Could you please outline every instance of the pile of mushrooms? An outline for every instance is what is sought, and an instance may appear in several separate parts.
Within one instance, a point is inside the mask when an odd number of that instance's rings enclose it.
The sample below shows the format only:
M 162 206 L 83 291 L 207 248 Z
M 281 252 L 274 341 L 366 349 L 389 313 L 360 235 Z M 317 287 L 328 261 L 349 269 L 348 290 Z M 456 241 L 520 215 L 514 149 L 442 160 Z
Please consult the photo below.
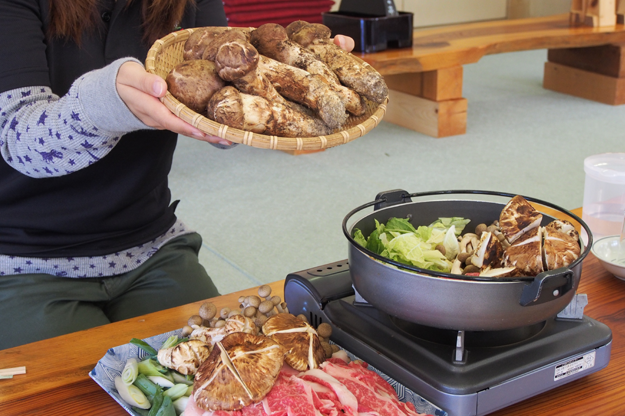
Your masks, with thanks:
M 459 237 L 459 253 L 453 261 L 451 273 L 473 276 L 498 277 L 533 276 L 547 270 L 552 270 L 569 265 L 581 255 L 578 233 L 569 221 L 556 219 L 542 228 L 543 215 L 521 196 L 517 195 L 511 199 L 501 211 L 499 219 L 490 225 L 482 224 L 477 225 L 474 233 L 467 233 Z
M 261 400 L 271 389 L 284 362 L 297 371 L 305 371 L 317 368 L 328 358 L 333 356 L 348 360 L 346 353 L 330 342 L 332 327 L 327 323 L 321 323 L 315 329 L 304 315 L 295 316 L 289 312 L 287 305 L 279 296 L 272 295 L 270 286 L 262 284 L 256 295 L 240 296 L 238 308 L 223 308 L 219 310 L 213 302 L 204 302 L 200 307 L 198 313 L 190 317 L 181 334 L 189 339 L 172 348 L 160 350 L 158 356 L 160 364 L 186 374 L 195 374 L 194 390 L 193 394 L 196 404 L 205 410 L 236 410 Z

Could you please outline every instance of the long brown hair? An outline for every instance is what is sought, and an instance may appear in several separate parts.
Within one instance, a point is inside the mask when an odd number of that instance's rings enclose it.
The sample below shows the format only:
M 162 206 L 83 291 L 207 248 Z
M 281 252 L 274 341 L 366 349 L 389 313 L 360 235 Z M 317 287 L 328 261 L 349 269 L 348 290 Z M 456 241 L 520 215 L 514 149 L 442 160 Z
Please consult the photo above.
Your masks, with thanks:
M 49 0 L 50 6 L 50 19 L 48 33 L 49 37 L 67 38 L 79 43 L 83 34 L 98 27 L 99 19 L 97 6 L 99 0 Z M 180 22 L 187 4 L 194 5 L 196 0 L 134 0 L 142 1 L 142 14 L 143 40 L 149 44 L 172 31 L 175 25 Z M 127 7 L 133 0 L 127 0 Z

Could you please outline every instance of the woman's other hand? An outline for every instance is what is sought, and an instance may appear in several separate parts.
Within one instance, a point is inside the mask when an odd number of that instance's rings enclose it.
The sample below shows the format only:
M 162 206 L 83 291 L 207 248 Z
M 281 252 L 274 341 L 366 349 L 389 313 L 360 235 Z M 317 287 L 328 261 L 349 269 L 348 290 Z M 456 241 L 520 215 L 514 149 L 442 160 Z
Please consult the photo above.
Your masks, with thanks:
M 342 49 L 346 51 L 347 52 L 351 52 L 354 48 L 355 47 L 355 43 L 354 39 L 348 36 L 342 35 L 338 35 L 338 34 L 333 38 L 333 42 Z
M 130 61 L 123 64 L 119 70 L 116 81 L 117 90 L 119 95 L 133 114 L 146 125 L 161 130 L 168 130 L 204 141 L 226 145 L 233 144 L 229 141 L 215 136 L 208 135 L 174 115 L 159 99 L 165 96 L 167 89 L 167 84 L 160 76 L 146 72 L 143 66 L 135 62 Z

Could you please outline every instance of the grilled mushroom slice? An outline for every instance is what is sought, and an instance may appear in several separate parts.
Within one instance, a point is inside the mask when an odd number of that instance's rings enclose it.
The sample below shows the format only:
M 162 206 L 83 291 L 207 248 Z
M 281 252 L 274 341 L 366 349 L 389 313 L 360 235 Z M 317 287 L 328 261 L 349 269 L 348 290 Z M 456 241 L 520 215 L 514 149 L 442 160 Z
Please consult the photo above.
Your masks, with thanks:
M 157 358 L 160 364 L 168 368 L 174 369 L 184 375 L 195 374 L 200 366 L 209 356 L 211 352 L 211 345 L 205 343 L 199 340 L 189 340 L 170 348 L 160 349 L 158 352 Z
M 542 214 L 537 211 L 526 199 L 519 195 L 515 195 L 506 205 L 500 213 L 499 224 L 501 231 L 505 236 L 509 243 L 511 244 L 528 231 L 539 226 L 542 220 Z
M 551 232 L 551 233 L 556 232 L 561 232 L 566 234 L 577 241 L 579 241 L 579 235 L 577 231 L 573 225 L 569 221 L 557 219 L 549 223 L 545 228 L 545 230 Z
M 257 334 L 258 330 L 252 319 L 249 318 L 242 315 L 237 314 L 230 317 L 226 319 L 225 329 L 227 333 L 238 332 L 243 332 L 251 334 Z
M 313 327 L 306 322 L 289 313 L 280 313 L 269 318 L 262 327 L 262 331 L 266 336 L 270 337 L 284 347 L 286 351 L 285 361 L 293 368 L 300 371 L 317 368 L 325 359 L 325 352 L 321 344 L 317 333 Z
M 581 252 L 578 233 L 571 224 L 565 221 L 555 220 L 544 228 L 543 259 L 547 270 L 553 270 L 558 268 L 567 266 L 578 258 Z
M 542 246 L 543 242 L 542 237 L 543 231 L 543 227 L 536 227 L 527 232 L 512 245 L 505 250 L 504 257 L 504 265 L 510 267 L 516 267 L 519 271 L 528 276 L 534 276 L 544 271 L 542 255 Z
M 481 269 L 490 268 L 498 268 L 501 263 L 503 248 L 500 241 L 490 232 L 483 232 L 478 243 L 473 256 L 471 259 L 471 263 L 475 266 Z
M 277 343 L 268 337 L 249 334 L 241 332 L 236 332 L 228 335 L 220 342 L 216 344 L 208 359 L 200 367 L 195 377 L 193 396 L 198 407 L 208 411 L 225 410 L 237 410 L 254 403 L 260 402 L 271 389 L 277 378 L 284 361 L 284 349 Z

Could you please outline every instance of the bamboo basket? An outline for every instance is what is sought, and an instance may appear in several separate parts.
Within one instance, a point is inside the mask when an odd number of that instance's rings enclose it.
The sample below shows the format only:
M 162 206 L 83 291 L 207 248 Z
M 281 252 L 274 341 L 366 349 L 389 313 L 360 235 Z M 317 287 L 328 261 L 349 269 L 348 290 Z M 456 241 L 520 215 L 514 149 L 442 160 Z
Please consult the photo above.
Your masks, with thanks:
M 385 114 L 388 97 L 382 105 L 367 100 L 366 111 L 364 115 L 358 117 L 351 115 L 341 129 L 325 136 L 307 137 L 299 138 L 272 136 L 255 133 L 234 128 L 216 122 L 192 110 L 178 100 L 168 92 L 161 100 L 165 106 L 177 116 L 205 133 L 238 143 L 258 148 L 288 151 L 308 151 L 321 150 L 347 143 L 366 134 L 379 124 Z M 158 75 L 164 79 L 173 67 L 182 61 L 184 45 L 189 36 L 197 27 L 174 32 L 156 41 L 148 52 L 145 65 L 148 72 Z

